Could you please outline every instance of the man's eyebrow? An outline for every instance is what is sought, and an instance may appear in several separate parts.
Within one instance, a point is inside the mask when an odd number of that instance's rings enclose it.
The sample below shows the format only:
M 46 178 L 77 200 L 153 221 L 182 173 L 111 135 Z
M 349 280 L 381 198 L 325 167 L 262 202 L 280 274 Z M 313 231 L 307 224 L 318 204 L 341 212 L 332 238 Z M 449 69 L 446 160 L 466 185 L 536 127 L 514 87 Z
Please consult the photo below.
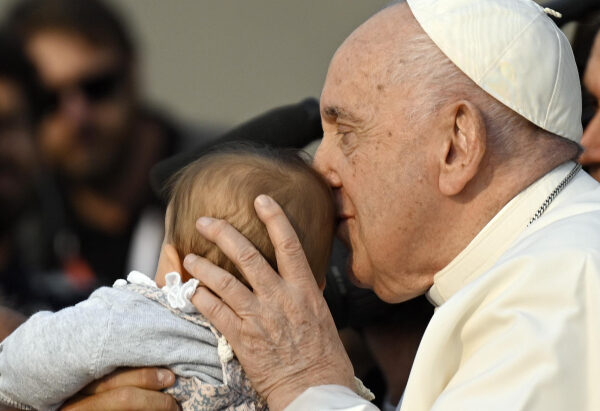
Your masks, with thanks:
M 352 122 L 358 122 L 359 120 L 357 116 L 350 112 L 338 106 L 327 106 L 322 110 L 324 117 L 335 119 L 339 119 L 348 120 Z

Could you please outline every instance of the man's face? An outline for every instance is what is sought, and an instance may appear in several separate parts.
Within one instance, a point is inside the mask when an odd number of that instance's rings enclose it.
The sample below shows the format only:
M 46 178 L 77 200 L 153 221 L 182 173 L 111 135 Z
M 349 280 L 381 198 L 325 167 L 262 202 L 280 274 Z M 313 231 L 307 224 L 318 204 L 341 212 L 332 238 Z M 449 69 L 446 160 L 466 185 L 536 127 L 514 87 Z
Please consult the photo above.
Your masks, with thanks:
M 36 163 L 29 121 L 26 110 L 24 95 L 14 82 L 9 79 L 0 77 L 0 230 L 8 228 L 26 204 L 31 192 L 34 168 Z
M 600 181 L 600 112 L 597 105 L 600 101 L 600 32 L 596 37 L 595 41 L 584 75 L 584 85 L 594 99 L 595 105 L 595 113 L 584 132 L 581 143 L 584 147 L 585 151 L 580 160 L 594 178 Z
M 123 149 L 134 106 L 130 70 L 116 50 L 92 44 L 76 34 L 60 31 L 40 31 L 27 40 L 27 50 L 39 70 L 43 82 L 48 91 L 48 109 L 41 123 L 39 139 L 42 154 L 50 164 L 70 179 L 83 181 L 101 178 L 110 171 Z
M 435 182 L 429 171 L 433 157 L 429 155 L 432 130 L 425 125 L 415 125 L 408 121 L 406 113 L 411 107 L 411 85 L 397 85 L 390 83 L 386 60 L 389 49 L 385 41 L 386 34 L 359 28 L 340 48 L 332 60 L 321 97 L 321 111 L 324 136 L 315 158 L 314 167 L 326 177 L 334 189 L 340 221 L 338 235 L 350 248 L 349 274 L 356 284 L 372 288 L 383 299 L 390 302 L 402 301 L 423 293 L 432 284 L 424 278 L 440 269 L 426 257 L 432 253 L 421 246 L 430 238 L 426 228 L 428 214 L 435 211 Z

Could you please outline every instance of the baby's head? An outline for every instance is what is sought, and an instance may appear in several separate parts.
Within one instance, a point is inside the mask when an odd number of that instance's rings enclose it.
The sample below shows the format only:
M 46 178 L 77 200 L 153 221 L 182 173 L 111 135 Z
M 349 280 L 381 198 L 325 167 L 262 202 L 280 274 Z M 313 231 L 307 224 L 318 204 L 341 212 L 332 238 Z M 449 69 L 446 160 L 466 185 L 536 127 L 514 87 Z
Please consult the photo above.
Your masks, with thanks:
M 320 287 L 324 287 L 334 231 L 335 211 L 331 191 L 326 182 L 295 152 L 270 148 L 259 148 L 248 146 L 231 146 L 205 155 L 184 168 L 173 177 L 168 208 L 165 220 L 165 237 L 155 280 L 160 286 L 164 285 L 164 276 L 171 271 L 181 272 L 184 281 L 190 278 L 180 263 L 187 253 L 193 253 L 204 257 L 233 274 L 239 279 L 248 284 L 235 266 L 215 245 L 196 232 L 195 223 L 199 217 L 206 216 L 226 220 L 250 241 L 272 266 L 277 271 L 275 252 L 264 225 L 259 219 L 254 208 L 254 201 L 259 194 L 267 194 L 280 205 L 296 231 L 316 280 Z

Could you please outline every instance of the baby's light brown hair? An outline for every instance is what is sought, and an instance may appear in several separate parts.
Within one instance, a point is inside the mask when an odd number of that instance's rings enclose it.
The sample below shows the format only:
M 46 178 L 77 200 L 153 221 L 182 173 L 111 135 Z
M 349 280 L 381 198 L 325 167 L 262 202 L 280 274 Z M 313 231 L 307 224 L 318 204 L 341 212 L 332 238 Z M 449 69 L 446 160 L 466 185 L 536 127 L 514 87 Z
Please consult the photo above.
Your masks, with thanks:
M 248 285 L 246 281 L 232 262 L 213 244 L 200 235 L 195 228 L 195 222 L 201 215 L 226 220 L 251 242 L 277 272 L 277 267 L 274 249 L 264 225 L 259 219 L 254 208 L 254 199 L 261 194 L 269 195 L 281 206 L 296 232 L 318 285 L 323 285 L 328 266 L 335 223 L 335 211 L 331 190 L 322 177 L 305 162 L 296 151 L 239 145 L 219 149 L 204 155 L 178 172 L 172 179 L 169 206 L 167 241 L 177 249 L 180 259 L 189 253 L 200 255 L 226 270 Z

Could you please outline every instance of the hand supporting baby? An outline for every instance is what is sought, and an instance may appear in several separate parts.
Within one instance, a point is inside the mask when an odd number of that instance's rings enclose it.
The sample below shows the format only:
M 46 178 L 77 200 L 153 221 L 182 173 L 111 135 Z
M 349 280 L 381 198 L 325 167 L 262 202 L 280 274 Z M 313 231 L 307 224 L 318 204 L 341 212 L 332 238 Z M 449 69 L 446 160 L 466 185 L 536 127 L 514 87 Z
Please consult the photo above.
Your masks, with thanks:
M 159 391 L 174 384 L 175 380 L 175 375 L 167 369 L 149 368 L 138 368 L 136 369 L 120 369 L 90 384 L 74 397 L 69 400 L 61 407 L 61 411 L 94 411 L 98 410 L 109 411 L 141 410 L 154 411 L 176 411 L 181 408 L 171 396 Z

